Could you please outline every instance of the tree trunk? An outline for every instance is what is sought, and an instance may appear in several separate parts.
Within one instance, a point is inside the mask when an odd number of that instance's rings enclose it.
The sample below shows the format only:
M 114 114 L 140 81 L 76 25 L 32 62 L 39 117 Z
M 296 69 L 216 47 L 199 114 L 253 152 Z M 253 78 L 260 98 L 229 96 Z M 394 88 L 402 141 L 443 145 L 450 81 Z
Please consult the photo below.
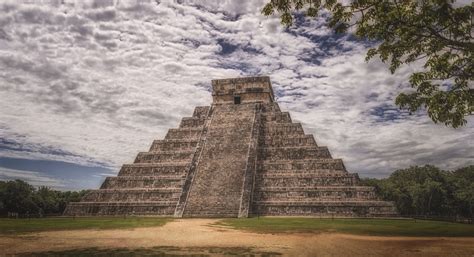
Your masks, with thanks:
M 433 193 L 431 193 L 429 198 L 428 205 L 428 215 L 430 212 L 431 206 L 432 196 L 433 198 Z

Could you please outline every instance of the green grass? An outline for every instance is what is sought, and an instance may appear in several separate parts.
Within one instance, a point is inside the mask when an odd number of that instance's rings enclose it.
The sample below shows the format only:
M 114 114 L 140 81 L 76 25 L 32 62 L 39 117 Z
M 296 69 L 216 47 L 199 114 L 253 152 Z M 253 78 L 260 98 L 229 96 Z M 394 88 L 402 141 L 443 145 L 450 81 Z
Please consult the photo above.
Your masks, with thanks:
M 187 256 L 263 256 L 280 256 L 280 253 L 273 252 L 259 251 L 252 248 L 240 247 L 178 247 L 160 246 L 162 247 L 142 248 L 136 248 L 132 249 L 128 248 L 117 248 L 111 249 L 91 248 L 75 249 L 59 251 L 51 251 L 27 253 L 20 254 L 17 256 L 26 257 L 52 257 L 57 256 L 65 257 L 72 256 L 70 257 L 82 256 L 87 257 L 91 256 L 98 257 L 121 256 L 119 257 L 140 256 L 166 256 L 170 257 Z
M 432 236 L 461 237 L 474 237 L 474 225 L 461 224 L 448 222 L 404 219 L 330 219 L 308 218 L 285 218 L 263 217 L 261 218 L 237 219 L 225 219 L 216 224 L 238 229 L 247 230 L 264 233 L 285 233 L 300 232 L 319 233 L 330 232 L 351 234 L 389 236 Z M 105 217 L 61 218 L 23 219 L 0 219 L 0 234 L 6 235 L 32 232 L 62 230 L 91 229 L 128 229 L 140 227 L 146 227 L 161 226 L 172 219 L 168 218 L 150 217 L 128 217 L 125 219 L 122 217 Z
M 225 219 L 217 224 L 233 228 L 263 233 L 277 233 L 300 232 L 318 233 L 329 232 L 363 235 L 392 236 L 419 236 L 438 237 L 442 236 L 451 237 L 474 237 L 474 225 L 462 224 L 446 222 L 406 219 L 330 219 L 308 218 L 275 218 L 265 217 L 261 218 L 237 219 Z
M 44 231 L 65 230 L 90 229 L 125 229 L 141 227 L 146 227 L 161 226 L 172 219 L 167 218 L 149 217 L 95 217 L 67 218 L 60 217 L 58 218 L 46 218 L 24 219 L 6 219 L 4 218 L 0 219 L 0 234 L 13 234 Z

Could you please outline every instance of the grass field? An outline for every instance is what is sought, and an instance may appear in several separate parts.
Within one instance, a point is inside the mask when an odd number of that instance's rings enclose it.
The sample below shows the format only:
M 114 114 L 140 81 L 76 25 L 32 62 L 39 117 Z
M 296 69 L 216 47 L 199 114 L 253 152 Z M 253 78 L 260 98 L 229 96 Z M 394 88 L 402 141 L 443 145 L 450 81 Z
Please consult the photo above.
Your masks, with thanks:
M 147 217 L 93 217 L 69 218 L 59 218 L 11 219 L 0 219 L 0 234 L 13 234 L 44 231 L 63 230 L 92 229 L 124 229 L 141 227 L 161 226 L 172 219 L 167 218 Z
M 440 236 L 453 237 L 474 237 L 474 225 L 461 224 L 448 222 L 404 219 L 330 219 L 308 218 L 288 218 L 263 217 L 259 218 L 237 219 L 225 219 L 220 221 L 215 225 L 225 226 L 237 229 L 263 233 L 283 233 L 302 232 L 319 233 L 330 232 L 363 235 L 390 236 L 425 236 L 436 237 Z M 61 218 L 23 219 L 0 219 L 0 234 L 6 235 L 32 232 L 62 230 L 93 229 L 127 229 L 141 227 L 147 227 L 162 226 L 172 219 L 168 218 L 150 217 L 103 217 Z
M 283 218 L 266 217 L 262 218 L 236 219 L 225 219 L 217 224 L 233 228 L 263 233 L 277 233 L 300 232 L 320 233 L 329 232 L 362 235 L 389 236 L 409 236 L 446 237 L 474 237 L 474 225 L 435 221 L 404 219 L 330 219 L 308 218 Z

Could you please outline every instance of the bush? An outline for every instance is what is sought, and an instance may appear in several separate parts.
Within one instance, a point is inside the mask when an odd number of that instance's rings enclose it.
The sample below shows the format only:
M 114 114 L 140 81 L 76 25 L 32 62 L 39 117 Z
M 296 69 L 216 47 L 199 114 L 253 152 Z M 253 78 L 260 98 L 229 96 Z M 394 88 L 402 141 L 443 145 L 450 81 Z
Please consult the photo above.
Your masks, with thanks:
M 444 171 L 434 166 L 428 165 L 421 167 L 417 166 L 404 169 L 398 170 L 391 174 L 389 178 L 383 179 L 362 179 L 361 184 L 374 187 L 383 200 L 394 201 L 401 215 L 418 215 L 441 216 L 460 216 L 473 219 L 474 190 L 474 166 L 470 166 L 459 169 L 455 171 Z
M 26 182 L 21 180 L 15 180 L 13 181 L 0 181 L 0 215 L 5 215 L 8 213 L 17 213 L 21 215 L 27 214 L 36 215 L 47 215 L 62 214 L 68 202 L 78 202 L 87 192 L 87 190 L 77 191 L 61 191 L 53 190 L 47 187 L 42 186 L 37 189 Z

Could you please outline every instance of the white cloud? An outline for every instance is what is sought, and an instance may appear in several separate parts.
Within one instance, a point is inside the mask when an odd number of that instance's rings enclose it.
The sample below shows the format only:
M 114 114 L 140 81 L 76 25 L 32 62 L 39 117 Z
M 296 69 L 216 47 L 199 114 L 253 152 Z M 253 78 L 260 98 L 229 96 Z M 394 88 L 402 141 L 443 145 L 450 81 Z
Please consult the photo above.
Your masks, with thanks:
M 19 179 L 25 181 L 34 186 L 45 186 L 57 189 L 62 189 L 65 185 L 62 181 L 45 175 L 39 172 L 28 171 L 22 170 L 11 169 L 0 167 L 0 180 L 14 180 Z
M 474 143 L 465 136 L 473 133 L 472 120 L 467 127 L 456 130 L 433 124 L 424 116 L 411 117 L 397 111 L 393 104 L 395 95 L 406 87 L 406 80 L 413 67 L 404 67 L 392 76 L 379 61 L 363 62 L 366 47 L 345 37 L 334 37 L 329 29 L 323 25 L 324 18 L 310 21 L 288 33 L 279 23 L 278 17 L 264 17 L 258 12 L 264 1 L 228 1 L 220 2 L 196 1 L 180 4 L 176 1 L 137 1 L 147 3 L 135 6 L 133 1 L 113 1 L 103 8 L 93 0 L 74 6 L 36 5 L 0 4 L 0 137 L 25 145 L 30 151 L 4 150 L 2 156 L 62 160 L 86 165 L 99 163 L 116 167 L 124 163 L 132 162 L 137 152 L 147 150 L 153 139 L 163 138 L 168 128 L 177 127 L 180 117 L 191 116 L 194 106 L 211 104 L 210 79 L 261 74 L 270 75 L 283 109 L 290 110 L 294 119 L 303 122 L 307 133 L 314 133 L 320 145 L 327 145 L 335 157 L 342 157 L 350 170 L 368 176 L 384 176 L 394 169 L 411 165 L 431 163 L 446 168 L 454 168 L 473 163 Z M 219 52 L 227 50 L 218 42 L 224 42 L 235 49 L 224 55 Z M 52 154 L 39 149 L 59 149 L 69 154 Z

